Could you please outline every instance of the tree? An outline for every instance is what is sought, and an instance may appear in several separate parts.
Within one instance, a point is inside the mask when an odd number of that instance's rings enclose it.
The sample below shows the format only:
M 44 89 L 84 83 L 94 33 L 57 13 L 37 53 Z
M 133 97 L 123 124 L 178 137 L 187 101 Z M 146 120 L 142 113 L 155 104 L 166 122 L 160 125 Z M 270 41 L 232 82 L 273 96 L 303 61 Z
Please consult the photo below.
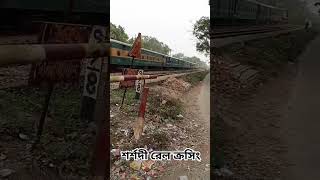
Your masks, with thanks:
M 197 51 L 198 51 L 205 54 L 207 57 L 210 53 L 210 35 L 209 31 L 210 21 L 209 17 L 201 17 L 193 26 L 193 35 L 195 36 L 197 40 L 196 45 Z
M 158 40 L 157 38 L 149 36 L 142 36 L 142 48 L 143 48 L 154 51 L 162 53 L 168 55 L 170 54 L 171 50 L 168 45 Z M 135 39 L 134 38 L 130 38 L 128 42 L 131 43 L 133 43 Z
M 313 5 L 316 7 L 320 7 L 320 2 L 317 2 Z M 319 15 L 320 13 L 320 8 L 318 11 Z
M 125 29 L 121 26 L 120 25 L 116 26 L 115 24 L 111 23 L 110 24 L 110 38 L 113 39 L 123 42 L 128 42 L 129 37 L 125 31 Z
M 191 56 L 193 57 L 190 57 L 190 61 L 196 63 L 200 63 L 201 61 L 201 59 L 195 56 Z
M 182 53 L 176 53 L 178 54 L 174 54 L 173 57 L 181 59 L 185 58 L 185 55 Z

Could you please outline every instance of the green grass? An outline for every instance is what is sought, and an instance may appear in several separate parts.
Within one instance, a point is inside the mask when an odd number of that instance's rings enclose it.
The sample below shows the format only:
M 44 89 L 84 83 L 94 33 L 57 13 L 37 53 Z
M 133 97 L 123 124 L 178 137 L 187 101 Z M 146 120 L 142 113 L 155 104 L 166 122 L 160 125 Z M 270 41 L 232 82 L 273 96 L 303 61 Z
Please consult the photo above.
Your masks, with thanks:
M 124 89 L 117 89 L 115 90 L 111 90 L 110 93 L 110 103 L 113 104 L 121 104 L 122 98 L 124 93 Z M 135 89 L 133 88 L 128 88 L 125 96 L 125 104 L 129 104 L 128 105 L 138 102 L 137 101 L 135 98 Z
M 210 72 L 206 71 L 201 71 L 203 72 L 193 73 L 182 77 L 181 79 L 191 84 L 191 85 L 195 85 L 197 84 L 205 78 L 205 76 Z
M 66 171 L 78 174 L 84 175 L 89 173 L 87 164 L 89 155 L 89 148 L 93 139 L 93 134 L 87 134 L 85 129 L 87 122 L 82 122 L 79 117 L 80 111 L 81 94 L 78 88 L 63 88 L 59 87 L 54 89 L 49 107 L 49 114 L 45 124 L 44 130 L 38 149 L 34 153 L 35 157 L 41 156 L 58 165 L 66 161 L 75 167 L 67 167 Z M 42 111 L 42 107 L 46 93 L 47 93 L 45 89 L 28 87 L 24 88 L 15 88 L 3 90 L 0 91 L 0 130 L 5 131 L 7 135 L 11 135 L 17 137 L 19 133 L 24 133 L 31 137 L 35 134 L 34 123 L 38 119 Z
M 282 67 L 289 61 L 295 61 L 298 56 L 302 53 L 308 43 L 315 37 L 316 33 L 314 32 L 297 31 L 291 33 L 277 36 L 277 37 L 254 40 L 246 42 L 244 46 L 240 46 L 239 44 L 233 44 L 225 47 L 223 50 L 227 54 L 228 54 L 234 59 L 244 64 L 247 64 L 255 67 L 263 71 L 267 69 L 271 71 L 271 73 Z
M 2 130 L 6 129 L 6 131 L 13 135 L 14 135 L 20 132 L 27 133 L 32 133 L 33 117 L 33 112 L 38 112 L 42 109 L 41 102 L 44 98 L 40 95 L 44 94 L 38 89 L 33 89 L 29 88 L 27 89 L 14 89 L 0 90 L 0 120 L 1 126 L 0 124 Z
M 157 114 L 165 121 L 171 121 L 178 120 L 177 115 L 181 114 L 183 111 L 183 105 L 181 101 L 177 99 L 166 99 L 166 103 L 164 104 L 162 104 L 163 98 L 154 94 L 152 94 L 149 98 L 148 100 L 150 105 L 149 104 L 148 110 L 150 114 Z

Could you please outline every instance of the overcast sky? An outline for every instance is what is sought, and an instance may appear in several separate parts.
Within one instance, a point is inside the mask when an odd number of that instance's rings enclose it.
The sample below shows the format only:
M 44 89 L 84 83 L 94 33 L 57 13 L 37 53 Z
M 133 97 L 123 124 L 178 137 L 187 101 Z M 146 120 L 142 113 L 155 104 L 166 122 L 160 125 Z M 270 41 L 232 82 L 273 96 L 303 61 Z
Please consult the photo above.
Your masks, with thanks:
M 110 14 L 112 23 L 123 26 L 130 37 L 135 36 L 140 32 L 144 35 L 152 36 L 168 45 L 172 50 L 173 54 L 181 52 L 188 56 L 196 56 L 205 61 L 209 61 L 209 57 L 206 57 L 196 51 L 195 43 L 195 39 L 192 34 L 192 24 L 201 17 L 210 15 L 210 11 L 209 0 L 110 0 L 110 7 L 111 9 Z

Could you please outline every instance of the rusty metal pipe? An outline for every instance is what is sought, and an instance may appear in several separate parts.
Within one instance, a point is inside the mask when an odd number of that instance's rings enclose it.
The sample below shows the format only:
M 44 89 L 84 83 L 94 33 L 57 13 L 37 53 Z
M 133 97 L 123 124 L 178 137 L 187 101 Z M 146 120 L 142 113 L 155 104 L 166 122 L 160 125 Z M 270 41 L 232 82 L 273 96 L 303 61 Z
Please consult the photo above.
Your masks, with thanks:
M 114 82 L 127 81 L 135 80 L 150 79 L 155 79 L 159 76 L 155 75 L 124 75 L 120 76 L 110 76 L 110 82 Z
M 90 45 L 86 43 L 80 43 L 76 44 L 49 44 L 15 45 L 0 45 L 0 66 L 3 66 L 13 64 L 27 64 L 40 62 L 45 61 L 59 61 L 72 60 L 79 59 L 80 62 L 83 58 L 100 57 L 105 57 L 109 55 L 110 48 L 109 43 L 102 43 L 94 45 Z

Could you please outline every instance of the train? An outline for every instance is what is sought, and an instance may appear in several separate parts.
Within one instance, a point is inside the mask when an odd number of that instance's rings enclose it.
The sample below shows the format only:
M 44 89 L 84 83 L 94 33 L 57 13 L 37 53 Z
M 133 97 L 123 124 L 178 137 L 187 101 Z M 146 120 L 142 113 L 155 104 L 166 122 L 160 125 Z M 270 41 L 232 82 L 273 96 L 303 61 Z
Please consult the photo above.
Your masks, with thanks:
M 108 24 L 109 18 L 109 11 L 110 7 L 106 0 L 0 0 L 0 28 L 5 29 L 10 29 L 19 30 L 24 32 L 28 31 L 32 31 L 32 23 L 38 21 L 47 21 L 63 23 L 83 24 L 92 25 L 103 25 Z
M 133 45 L 112 39 L 110 41 L 111 45 L 110 54 L 110 63 L 111 67 L 116 68 L 132 67 L 136 68 L 151 69 L 191 69 L 200 68 L 201 65 L 196 63 L 187 61 L 157 52 L 142 48 L 141 51 L 141 58 L 134 59 L 128 55 Z
M 213 23 L 216 25 L 224 25 L 243 24 L 247 25 L 258 24 L 284 24 L 288 22 L 288 10 L 284 8 L 280 8 L 253 0 L 210 0 L 210 9 L 211 17 L 213 17 Z

